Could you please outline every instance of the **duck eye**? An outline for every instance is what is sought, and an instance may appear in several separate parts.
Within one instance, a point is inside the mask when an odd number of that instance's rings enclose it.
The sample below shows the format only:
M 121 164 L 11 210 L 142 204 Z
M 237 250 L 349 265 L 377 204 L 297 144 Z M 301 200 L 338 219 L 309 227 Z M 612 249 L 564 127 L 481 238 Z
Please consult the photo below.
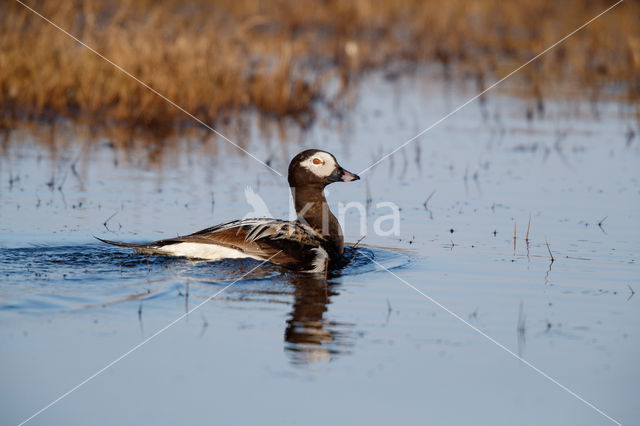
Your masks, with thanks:
M 318 158 L 314 158 L 312 161 L 314 165 L 318 165 L 323 164 L 323 161 Z

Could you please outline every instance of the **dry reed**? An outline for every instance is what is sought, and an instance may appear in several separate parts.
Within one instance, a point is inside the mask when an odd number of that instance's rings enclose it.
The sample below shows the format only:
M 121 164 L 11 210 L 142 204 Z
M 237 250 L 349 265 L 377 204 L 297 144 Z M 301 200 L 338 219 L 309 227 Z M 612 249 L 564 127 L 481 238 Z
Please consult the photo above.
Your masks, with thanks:
M 122 0 L 70 1 L 32 0 L 29 5 L 207 123 L 223 123 L 238 111 L 255 110 L 267 116 L 295 118 L 303 126 L 311 122 L 318 99 L 335 107 L 355 78 L 370 69 L 405 70 L 421 64 L 440 64 L 445 73 L 464 78 L 472 78 L 481 87 L 511 71 L 613 3 L 586 0 L 544 1 L 515 0 L 508 2 L 493 0 L 439 2 L 414 0 L 400 2 L 360 0 L 348 1 L 329 0 L 320 2 L 285 0 L 262 2 L 257 0 L 181 1 Z M 10 1 L 0 4 L 0 127 L 10 128 L 15 120 L 70 117 L 101 126 L 122 123 L 157 131 L 171 130 L 188 121 L 185 115 L 17 3 Z M 538 100 L 557 94 L 558 85 L 571 86 L 591 100 L 607 93 L 635 103 L 640 98 L 640 4 L 626 1 L 523 70 L 512 89 L 523 90 Z

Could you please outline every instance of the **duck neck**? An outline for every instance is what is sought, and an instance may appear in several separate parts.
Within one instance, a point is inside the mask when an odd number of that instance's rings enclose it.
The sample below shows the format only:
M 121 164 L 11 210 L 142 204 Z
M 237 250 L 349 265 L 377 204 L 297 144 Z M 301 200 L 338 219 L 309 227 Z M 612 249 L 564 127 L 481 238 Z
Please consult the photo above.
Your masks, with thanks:
M 324 194 L 324 187 L 320 185 L 309 185 L 301 187 L 291 187 L 291 189 L 298 220 L 308 225 L 323 236 L 333 246 L 332 249 L 337 251 L 341 255 L 343 252 L 343 236 L 341 228 L 338 221 L 330 210 Z

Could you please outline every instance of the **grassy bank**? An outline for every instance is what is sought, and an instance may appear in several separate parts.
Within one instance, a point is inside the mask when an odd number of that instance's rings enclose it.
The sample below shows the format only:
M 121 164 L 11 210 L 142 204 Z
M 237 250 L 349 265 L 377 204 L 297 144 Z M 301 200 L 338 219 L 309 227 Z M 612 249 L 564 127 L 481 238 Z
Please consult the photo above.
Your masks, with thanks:
M 435 2 L 418 0 L 291 1 L 225 0 L 215 1 L 138 1 L 130 0 L 66 1 L 28 1 L 29 5 L 204 121 L 216 124 L 239 111 L 253 109 L 274 117 L 292 117 L 304 125 L 311 123 L 315 106 L 322 101 L 333 107 L 360 74 L 372 69 L 385 69 L 390 78 L 419 64 L 439 64 L 445 72 L 455 77 L 474 78 L 480 88 L 503 76 L 590 19 L 614 2 L 579 0 L 554 1 L 492 0 Z M 6 1 L 0 7 L 0 98 L 3 125 L 10 128 L 12 121 L 68 116 L 96 125 L 119 123 L 157 130 L 172 129 L 187 116 L 14 1 Z M 625 1 L 517 75 L 520 85 L 539 98 L 558 92 L 548 84 L 565 81 L 584 90 L 590 98 L 606 92 L 635 103 L 640 98 L 640 4 Z

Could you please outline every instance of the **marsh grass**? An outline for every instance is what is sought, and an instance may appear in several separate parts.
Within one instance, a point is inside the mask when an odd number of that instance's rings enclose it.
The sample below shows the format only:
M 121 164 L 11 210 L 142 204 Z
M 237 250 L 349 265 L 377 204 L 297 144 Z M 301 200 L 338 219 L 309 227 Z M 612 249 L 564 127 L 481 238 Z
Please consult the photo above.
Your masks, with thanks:
M 527 0 L 499 1 L 495 0 L 434 2 L 418 0 L 373 2 L 368 0 L 314 2 L 287 0 L 261 2 L 257 0 L 181 1 L 122 0 L 70 1 L 38 0 L 27 4 L 208 124 L 227 123 L 241 111 L 254 110 L 267 117 L 290 117 L 304 128 L 313 121 L 315 109 L 320 102 L 339 111 L 346 107 L 345 96 L 361 73 L 380 68 L 390 80 L 420 65 L 438 65 L 449 78 L 472 79 L 480 90 L 505 75 L 609 6 L 614 2 L 578 0 L 536 2 Z M 64 116 L 105 128 L 118 124 L 151 130 L 155 133 L 171 133 L 193 123 L 183 113 L 17 3 L 10 1 L 0 4 L 0 102 L 2 106 L 1 127 L 10 129 L 17 120 L 52 120 Z M 520 72 L 510 87 L 537 101 L 539 110 L 545 99 L 570 90 L 593 101 L 606 94 L 636 104 L 640 96 L 640 5 L 626 1 Z

